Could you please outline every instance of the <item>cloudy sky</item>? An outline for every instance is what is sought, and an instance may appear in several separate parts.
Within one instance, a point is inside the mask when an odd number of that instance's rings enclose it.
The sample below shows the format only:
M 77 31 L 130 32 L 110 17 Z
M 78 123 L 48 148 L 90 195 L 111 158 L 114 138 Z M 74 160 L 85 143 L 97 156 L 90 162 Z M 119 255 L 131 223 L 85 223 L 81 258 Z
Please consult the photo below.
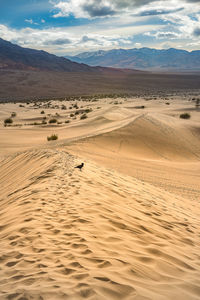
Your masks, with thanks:
M 190 51 L 200 49 L 200 0 L 163 0 L 159 1 L 155 0 L 0 0 L 0 37 L 7 40 L 25 47 L 45 50 L 58 55 L 73 54 L 88 51 L 104 50 L 118 48 L 133 48 L 148 47 L 162 49 L 173 47 Z

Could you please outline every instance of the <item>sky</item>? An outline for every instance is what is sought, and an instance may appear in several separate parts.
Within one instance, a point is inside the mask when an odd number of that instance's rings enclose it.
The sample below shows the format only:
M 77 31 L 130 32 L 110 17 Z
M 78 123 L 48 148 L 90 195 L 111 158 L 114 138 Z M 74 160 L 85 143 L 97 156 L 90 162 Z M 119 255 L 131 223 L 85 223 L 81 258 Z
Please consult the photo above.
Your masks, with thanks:
M 83 52 L 114 49 L 126 49 L 146 47 L 161 49 L 176 48 L 191 51 L 200 49 L 200 0 L 109 0 L 0 0 L 0 38 L 4 39 L 24 47 L 47 51 L 60 56 L 69 55 L 74 55 Z

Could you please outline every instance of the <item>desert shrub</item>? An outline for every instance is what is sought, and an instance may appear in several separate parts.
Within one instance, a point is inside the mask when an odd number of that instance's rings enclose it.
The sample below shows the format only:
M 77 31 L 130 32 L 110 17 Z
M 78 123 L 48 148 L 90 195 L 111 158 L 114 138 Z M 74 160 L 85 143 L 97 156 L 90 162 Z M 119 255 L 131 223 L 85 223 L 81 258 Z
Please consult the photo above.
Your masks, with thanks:
M 66 120 L 65 123 L 70 123 L 70 120 Z
M 79 108 L 77 104 L 77 103 L 73 105 L 74 107 L 74 108 L 78 109 Z
M 60 120 L 57 124 L 59 125 L 63 123 L 61 122 Z
M 44 109 L 42 112 L 41 110 L 41 114 L 45 114 Z
M 76 110 L 75 115 L 77 115 L 81 112 L 77 111 Z
M 74 114 L 72 113 L 71 112 L 70 117 L 74 117 Z
M 64 105 L 62 105 L 61 108 L 62 110 L 66 110 L 68 108 Z
M 184 114 L 180 114 L 180 118 L 185 119 L 189 119 L 191 117 L 189 113 L 182 113 Z
M 11 117 L 16 117 L 17 113 L 16 115 L 16 112 L 12 112 L 11 115 Z
M 7 125 L 8 124 L 12 124 L 13 122 L 12 118 L 8 118 L 4 120 L 4 124 Z
M 49 122 L 49 124 L 53 124 L 57 123 L 57 119 L 50 119 Z
M 200 105 L 200 98 L 197 98 L 196 101 L 196 107 L 197 109 Z
M 52 136 L 47 136 L 47 141 L 57 140 L 58 139 L 58 135 L 54 134 L 50 135 Z
M 42 122 L 43 125 L 46 125 L 47 123 L 44 119 Z
M 24 105 L 20 104 L 19 107 L 24 107 Z
M 170 105 L 170 103 L 168 102 L 164 103 L 167 105 Z
M 144 109 L 146 107 L 143 105 L 139 106 L 134 107 L 137 109 Z
M 87 113 L 92 112 L 92 108 L 89 109 L 88 107 L 86 110 L 85 108 L 85 113 Z
M 82 115 L 81 115 L 80 119 L 82 120 L 87 118 L 87 116 L 88 115 L 84 114 Z

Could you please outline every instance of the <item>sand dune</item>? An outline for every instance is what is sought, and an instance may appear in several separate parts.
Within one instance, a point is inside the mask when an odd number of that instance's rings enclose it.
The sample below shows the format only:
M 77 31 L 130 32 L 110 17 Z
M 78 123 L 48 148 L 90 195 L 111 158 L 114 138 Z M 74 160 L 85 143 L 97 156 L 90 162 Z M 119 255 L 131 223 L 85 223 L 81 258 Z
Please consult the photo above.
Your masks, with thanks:
M 200 154 L 199 127 L 198 123 L 187 124 L 187 122 L 159 112 L 155 113 L 149 113 L 139 114 L 127 125 L 109 132 L 88 138 L 80 140 L 67 147 L 73 154 L 80 154 L 94 160 L 102 165 L 123 173 L 148 182 L 169 191 L 195 200 L 200 197 L 200 185 L 199 181 L 200 175 Z
M 166 299 L 198 299 L 200 294 L 199 267 L 200 250 L 199 237 L 199 221 L 197 208 L 187 200 L 166 192 L 149 184 L 96 165 L 90 161 L 86 161 L 86 166 L 82 172 L 73 167 L 80 162 L 78 158 L 71 155 L 64 151 L 52 150 L 36 150 L 17 154 L 2 161 L 0 169 L 2 187 L 1 200 L 1 250 L 0 259 L 1 263 L 0 280 L 1 299 Z
M 0 300 L 44 300 L 83 299 L 100 300 L 135 299 L 164 300 L 179 299 L 183 300 L 199 299 L 200 288 L 200 220 L 200 144 L 199 137 L 200 127 L 198 111 L 193 111 L 190 102 L 175 98 L 170 107 L 160 100 L 147 103 L 139 99 L 121 100 L 119 105 L 115 105 L 115 100 L 102 99 L 99 103 L 79 103 L 79 106 L 94 108 L 86 120 L 71 118 L 70 124 L 63 123 L 58 125 L 10 127 L 0 126 L 0 188 Z M 0 116 L 1 121 L 13 111 L 17 112 L 14 124 L 39 120 L 42 107 L 20 107 L 14 104 L 1 105 Z M 59 120 L 66 120 L 73 109 L 66 110 L 47 108 L 45 115 L 59 113 Z M 51 143 L 46 141 L 46 136 L 53 131 L 59 135 L 59 140 Z M 192 114 L 191 120 L 180 120 L 179 115 L 180 111 L 187 110 Z M 73 167 L 82 162 L 86 164 L 81 172 Z M 145 109 L 137 109 L 140 104 L 146 104 Z
M 101 145 L 106 145 L 106 148 L 113 152 L 119 153 L 119 155 L 124 154 L 130 157 L 136 157 L 146 159 L 161 159 L 177 161 L 187 160 L 200 160 L 200 146 L 199 139 L 193 135 L 191 130 L 181 124 L 174 117 L 167 116 L 167 121 L 165 122 L 166 115 L 152 114 L 142 114 L 136 117 L 135 120 L 128 125 L 114 131 L 91 138 L 91 142 L 97 147 Z

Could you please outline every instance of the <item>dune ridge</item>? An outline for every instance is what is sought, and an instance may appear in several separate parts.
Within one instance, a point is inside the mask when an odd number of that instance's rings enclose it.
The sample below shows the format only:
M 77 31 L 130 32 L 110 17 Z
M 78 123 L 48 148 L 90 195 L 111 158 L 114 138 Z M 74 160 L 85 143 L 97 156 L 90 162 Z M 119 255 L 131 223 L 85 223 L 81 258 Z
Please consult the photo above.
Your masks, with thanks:
M 80 162 L 80 158 L 70 154 L 66 151 L 57 149 L 41 149 L 18 153 L 2 160 L 0 168 L 1 200 L 1 219 L 0 234 L 1 238 L 0 259 L 0 295 L 1 299 L 92 299 L 199 299 L 200 290 L 199 269 L 200 248 L 199 223 L 199 201 L 194 202 L 127 175 L 123 175 L 113 170 L 99 166 L 89 159 L 85 159 L 85 169 L 81 172 L 73 167 Z

